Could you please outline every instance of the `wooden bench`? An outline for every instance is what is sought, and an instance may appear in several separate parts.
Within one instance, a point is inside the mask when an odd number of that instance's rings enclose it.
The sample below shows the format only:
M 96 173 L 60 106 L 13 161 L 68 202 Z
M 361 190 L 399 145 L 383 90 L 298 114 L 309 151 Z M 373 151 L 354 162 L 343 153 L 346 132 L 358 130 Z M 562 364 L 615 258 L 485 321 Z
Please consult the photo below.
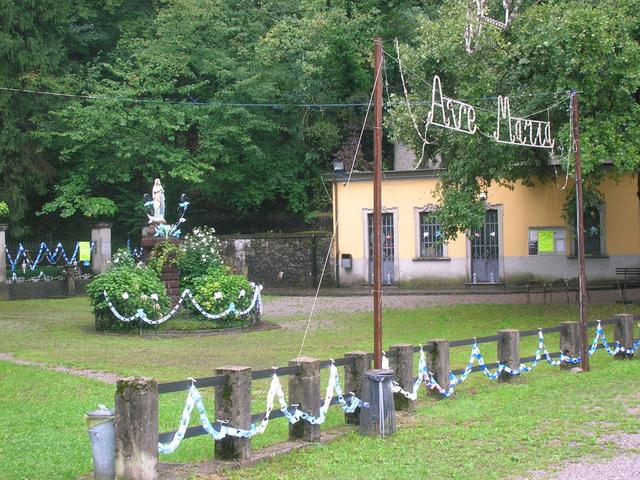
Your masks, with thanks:
M 617 285 L 621 292 L 621 299 L 623 304 L 627 304 L 626 297 L 626 292 L 629 287 L 636 287 L 640 286 L 640 267 L 616 267 L 615 272 L 617 279 Z

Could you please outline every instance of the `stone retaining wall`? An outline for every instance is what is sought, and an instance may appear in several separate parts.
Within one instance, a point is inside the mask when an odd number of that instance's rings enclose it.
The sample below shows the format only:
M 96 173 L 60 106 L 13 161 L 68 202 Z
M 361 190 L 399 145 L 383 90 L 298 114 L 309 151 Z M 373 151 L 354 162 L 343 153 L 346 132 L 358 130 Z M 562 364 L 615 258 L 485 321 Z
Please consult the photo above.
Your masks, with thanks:
M 67 280 L 54 280 L 33 282 L 11 283 L 0 283 L 0 300 L 23 300 L 38 299 L 55 298 L 84 295 L 86 294 L 86 285 L 90 280 L 75 278 L 72 283 Z
M 235 273 L 246 275 L 250 280 L 261 284 L 268 288 L 316 288 L 320 279 L 331 240 L 331 235 L 327 233 L 310 233 L 308 234 L 265 234 L 243 235 L 225 235 L 219 237 L 222 244 L 225 263 L 230 266 Z M 332 251 L 324 275 L 323 286 L 335 286 L 335 269 Z

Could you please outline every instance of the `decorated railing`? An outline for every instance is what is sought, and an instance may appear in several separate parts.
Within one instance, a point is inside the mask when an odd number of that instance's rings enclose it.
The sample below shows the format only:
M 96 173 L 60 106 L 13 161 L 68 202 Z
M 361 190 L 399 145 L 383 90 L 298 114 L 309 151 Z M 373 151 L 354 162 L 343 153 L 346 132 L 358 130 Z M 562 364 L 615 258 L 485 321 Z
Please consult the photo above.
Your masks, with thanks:
M 24 268 L 33 271 L 46 262 L 50 265 L 70 265 L 80 261 L 90 261 L 93 244 L 88 242 L 76 242 L 71 255 L 66 252 L 61 242 L 57 243 L 56 247 L 52 250 L 45 242 L 41 242 L 36 248 L 31 251 L 24 247 L 23 243 L 19 243 L 13 255 L 9 248 L 5 246 L 5 253 L 7 257 L 7 262 L 11 272 L 15 272 L 18 267 L 24 265 Z
M 346 423 L 359 424 L 359 409 L 369 407 L 361 400 L 364 389 L 364 372 L 371 368 L 372 353 L 358 351 L 345 354 L 344 358 L 323 361 L 306 357 L 291 360 L 288 366 L 256 371 L 247 366 L 232 366 L 217 368 L 215 376 L 160 384 L 151 379 L 139 377 L 119 379 L 116 394 L 116 455 L 117 475 L 129 478 L 140 478 L 136 472 L 153 473 L 145 479 L 157 478 L 158 453 L 172 453 L 184 439 L 204 435 L 214 437 L 216 458 L 246 460 L 250 458 L 250 438 L 265 431 L 270 421 L 279 418 L 286 418 L 289 423 L 289 438 L 316 442 L 320 437 L 320 426 L 324 421 L 330 405 L 339 404 L 344 412 Z M 571 368 L 580 362 L 581 348 L 578 322 L 564 322 L 558 327 L 525 331 L 501 330 L 497 335 L 453 341 L 431 340 L 422 345 L 400 344 L 391 346 L 382 361 L 393 369 L 396 410 L 411 410 L 422 385 L 428 393 L 440 398 L 450 398 L 472 372 L 483 372 L 487 379 L 509 382 L 516 376 L 533 371 L 543 361 L 552 367 Z M 616 359 L 631 357 L 640 346 L 640 340 L 633 341 L 633 315 L 621 314 L 610 320 L 592 322 L 588 325 L 595 328 L 595 336 L 587 353 L 591 356 L 601 348 Z M 187 399 L 176 431 L 158 433 L 158 395 L 178 391 L 187 391 Z M 264 412 L 251 414 L 251 380 L 271 378 Z M 471 346 L 471 352 L 467 366 L 462 369 L 450 370 L 449 348 Z M 212 422 L 206 412 L 199 389 L 215 387 L 215 416 Z M 538 346 L 533 356 L 520 358 L 520 337 L 538 336 Z M 486 363 L 480 349 L 480 344 L 497 342 L 497 363 Z M 551 353 L 546 348 L 544 334 L 560 333 L 560 351 Z M 329 378 L 324 397 L 317 398 L 309 392 L 320 392 L 320 370 L 329 368 Z M 602 325 L 614 325 L 614 345 L 609 345 Z M 201 425 L 188 427 L 194 406 L 198 411 Z M 288 404 L 283 393 L 280 377 L 288 376 Z M 338 367 L 344 367 L 346 397 L 340 383 Z M 413 363 L 415 353 L 419 353 L 417 378 L 414 373 Z

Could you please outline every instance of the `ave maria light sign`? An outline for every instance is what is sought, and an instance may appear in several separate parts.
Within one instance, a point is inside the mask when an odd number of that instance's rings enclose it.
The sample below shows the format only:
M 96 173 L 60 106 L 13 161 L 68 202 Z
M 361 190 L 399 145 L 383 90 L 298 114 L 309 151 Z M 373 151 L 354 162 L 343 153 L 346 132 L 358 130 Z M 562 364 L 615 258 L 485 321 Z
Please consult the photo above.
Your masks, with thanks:
M 426 129 L 431 125 L 435 125 L 444 128 L 468 134 L 475 134 L 477 130 L 475 108 L 471 105 L 451 98 L 443 95 L 440 78 L 437 74 L 433 80 L 431 107 L 427 116 Z
M 511 115 L 510 102 L 509 97 L 498 96 L 497 125 L 492 137 L 497 143 L 538 148 L 553 149 L 556 141 L 551 137 L 551 122 L 530 119 L 525 117 L 515 117 Z M 467 134 L 475 134 L 478 130 L 476 123 L 476 112 L 474 107 L 468 103 L 445 96 L 442 92 L 441 80 L 437 74 L 433 79 L 431 105 L 427 117 L 425 127 L 425 135 L 431 125 Z

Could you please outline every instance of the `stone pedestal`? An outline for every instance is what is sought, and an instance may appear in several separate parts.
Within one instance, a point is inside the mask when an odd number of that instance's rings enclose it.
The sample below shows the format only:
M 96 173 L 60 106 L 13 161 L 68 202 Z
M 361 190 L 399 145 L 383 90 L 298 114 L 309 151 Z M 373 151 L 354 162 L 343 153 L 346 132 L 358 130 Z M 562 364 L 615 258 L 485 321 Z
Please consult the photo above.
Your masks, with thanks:
M 634 317 L 630 314 L 618 314 L 614 317 L 619 321 L 615 325 L 614 336 L 614 340 L 627 350 L 632 349 L 634 341 L 633 332 L 633 323 Z M 625 352 L 620 352 L 614 357 L 617 359 L 625 359 L 630 358 L 634 355 L 630 355 Z
M 6 240 L 5 233 L 7 229 L 7 224 L 0 224 L 0 283 L 6 283 L 6 267 L 7 267 L 5 250 L 6 246 Z
M 64 265 L 64 274 L 66 285 L 67 296 L 71 297 L 76 294 L 76 279 L 80 277 L 80 272 L 76 265 Z
M 450 370 L 449 343 L 447 340 L 439 339 L 434 339 L 426 342 L 426 346 L 431 344 L 432 348 L 428 349 L 427 358 L 427 368 L 432 374 L 436 382 L 445 390 L 449 389 L 450 383 Z M 429 395 L 437 399 L 443 399 L 442 395 L 436 388 L 427 390 Z
M 115 398 L 115 449 L 116 475 L 118 479 L 135 480 L 156 480 L 158 476 L 158 393 L 156 380 L 139 376 L 117 379 L 117 388 Z
M 299 409 L 309 414 L 317 417 L 320 413 L 320 403 L 321 399 L 320 384 L 320 361 L 314 358 L 306 357 L 300 357 L 300 358 L 288 361 L 290 366 L 300 365 L 300 373 L 288 376 L 289 398 L 289 405 L 297 404 Z M 289 439 L 302 439 L 309 442 L 315 442 L 320 440 L 321 433 L 319 424 L 312 424 L 305 420 L 302 420 L 294 424 L 289 424 Z
M 572 358 L 578 358 L 581 354 L 581 347 L 580 324 L 576 321 L 567 321 L 565 322 L 561 322 L 560 326 L 562 327 L 560 334 L 560 352 Z M 575 364 L 564 362 L 560 364 L 560 369 L 569 370 L 575 366 Z
M 372 354 L 362 351 L 354 351 L 344 354 L 348 358 L 354 358 L 354 364 L 345 366 L 345 382 L 344 393 L 353 392 L 357 398 L 362 399 L 364 394 L 365 371 L 371 369 Z M 359 407 L 352 413 L 345 413 L 345 423 L 359 425 L 360 409 Z
M 112 224 L 108 223 L 98 223 L 91 226 L 91 242 L 94 244 L 91 259 L 91 265 L 94 276 L 104 272 L 111 260 L 112 253 L 111 242 L 111 230 Z
M 409 344 L 395 344 L 390 347 L 390 352 L 393 353 L 390 357 L 390 366 L 394 373 L 394 379 L 405 391 L 412 392 L 414 380 L 413 367 L 413 345 Z M 413 411 L 416 403 L 410 400 L 400 393 L 394 394 L 396 410 Z
M 508 329 L 498 330 L 497 354 L 498 362 L 508 367 L 514 371 L 520 368 L 520 333 L 518 330 Z M 517 376 L 504 371 L 499 375 L 499 381 L 506 382 L 513 382 L 517 380 Z
M 215 394 L 215 403 L 216 419 L 227 422 L 230 426 L 241 429 L 249 429 L 251 424 L 251 368 L 244 366 L 224 366 L 216 369 L 215 375 L 228 375 L 229 379 L 226 385 L 216 387 Z M 215 441 L 215 458 L 224 460 L 235 459 L 241 461 L 250 459 L 250 438 L 226 437 L 221 440 Z
M 171 265 L 165 265 L 162 270 L 161 279 L 165 285 L 165 287 L 167 294 L 170 298 L 173 306 L 177 303 L 180 297 L 180 281 L 179 272 L 175 266 Z

